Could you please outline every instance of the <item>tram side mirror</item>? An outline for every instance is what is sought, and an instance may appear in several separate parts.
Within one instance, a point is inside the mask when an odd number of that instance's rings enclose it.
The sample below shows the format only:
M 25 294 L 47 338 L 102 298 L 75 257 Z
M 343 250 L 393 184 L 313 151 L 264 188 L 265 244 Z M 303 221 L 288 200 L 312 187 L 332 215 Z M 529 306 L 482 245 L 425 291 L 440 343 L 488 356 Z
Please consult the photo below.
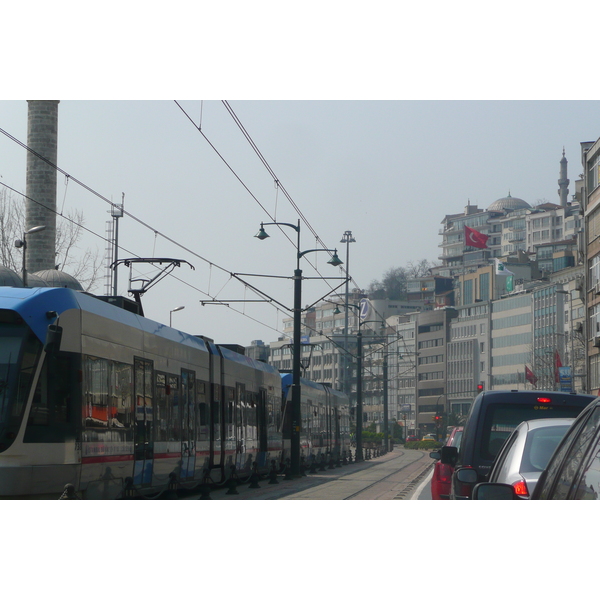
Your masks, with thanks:
M 46 353 L 51 354 L 57 354 L 60 349 L 63 328 L 60 325 L 50 324 L 47 329 L 46 340 L 44 345 L 44 349 Z

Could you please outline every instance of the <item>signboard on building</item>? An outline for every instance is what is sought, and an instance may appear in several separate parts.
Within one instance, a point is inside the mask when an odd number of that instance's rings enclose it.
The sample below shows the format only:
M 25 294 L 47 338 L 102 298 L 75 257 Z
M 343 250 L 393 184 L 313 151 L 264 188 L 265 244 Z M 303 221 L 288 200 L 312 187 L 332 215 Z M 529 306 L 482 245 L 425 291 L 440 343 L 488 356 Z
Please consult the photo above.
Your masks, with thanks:
M 570 366 L 565 367 L 561 367 L 558 368 L 560 388 L 560 391 L 572 391 L 572 375 Z
M 362 298 L 360 301 L 360 318 L 362 321 L 366 320 L 369 316 L 371 312 L 371 306 L 370 301 L 366 298 Z

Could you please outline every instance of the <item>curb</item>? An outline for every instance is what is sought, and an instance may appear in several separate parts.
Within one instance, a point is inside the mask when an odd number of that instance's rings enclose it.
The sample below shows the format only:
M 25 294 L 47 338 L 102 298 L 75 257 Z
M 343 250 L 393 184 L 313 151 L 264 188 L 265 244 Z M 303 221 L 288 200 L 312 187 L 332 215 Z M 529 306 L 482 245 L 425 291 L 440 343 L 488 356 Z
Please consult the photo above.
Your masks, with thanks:
M 408 495 L 412 496 L 412 494 L 416 486 L 427 476 L 429 472 L 433 467 L 434 463 L 432 463 L 424 468 L 398 495 L 393 498 L 395 500 L 405 500 Z

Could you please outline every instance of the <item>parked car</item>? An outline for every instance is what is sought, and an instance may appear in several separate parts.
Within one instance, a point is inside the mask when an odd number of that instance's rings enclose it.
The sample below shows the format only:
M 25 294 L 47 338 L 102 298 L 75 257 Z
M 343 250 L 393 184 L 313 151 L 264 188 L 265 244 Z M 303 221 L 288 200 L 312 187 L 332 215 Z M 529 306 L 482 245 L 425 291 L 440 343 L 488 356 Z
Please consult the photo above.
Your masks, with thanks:
M 441 451 L 435 451 L 430 453 L 430 457 L 437 459 L 437 462 L 435 463 L 431 481 L 431 496 L 433 500 L 445 500 L 449 499 L 449 495 L 452 475 L 455 467 L 451 464 L 443 463 L 439 460 L 441 456 Z M 454 427 L 452 430 L 445 443 L 446 448 L 447 446 L 459 448 L 463 427 Z
M 487 480 L 493 463 L 500 449 L 511 433 L 521 422 L 541 418 L 574 418 L 588 405 L 595 400 L 596 396 L 561 392 L 529 390 L 513 390 L 509 391 L 484 391 L 475 398 L 465 424 L 460 449 L 445 446 L 441 450 L 440 462 L 454 466 L 454 470 L 450 492 L 450 499 L 469 499 L 476 484 Z
M 431 434 L 425 434 L 422 439 L 421 441 L 437 441 L 435 435 Z
M 405 441 L 408 442 L 418 442 L 419 440 L 418 436 L 410 435 L 408 435 Z
M 516 495 L 523 499 L 529 499 L 543 470 L 545 469 L 552 454 L 573 422 L 573 417 L 563 419 L 539 419 L 522 422 L 512 433 L 500 451 L 493 465 L 488 481 L 508 484 L 512 486 Z
M 594 402 L 587 406 L 575 420 L 557 447 L 540 477 L 531 497 L 532 500 L 565 500 L 600 499 L 600 398 L 596 398 Z M 473 491 L 473 498 L 479 500 L 493 499 L 497 500 L 518 499 L 513 487 L 504 483 L 494 482 L 486 482 L 476 485 Z

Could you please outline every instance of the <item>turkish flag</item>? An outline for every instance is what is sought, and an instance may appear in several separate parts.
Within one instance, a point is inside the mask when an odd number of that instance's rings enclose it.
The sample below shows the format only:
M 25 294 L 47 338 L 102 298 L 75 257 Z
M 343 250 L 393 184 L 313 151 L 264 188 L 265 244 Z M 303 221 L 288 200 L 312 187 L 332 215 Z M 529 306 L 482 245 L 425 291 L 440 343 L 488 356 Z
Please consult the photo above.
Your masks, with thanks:
M 484 249 L 487 248 L 487 241 L 489 236 L 478 231 L 465 225 L 464 227 L 465 245 L 472 247 Z
M 532 370 L 525 366 L 525 374 L 526 380 L 530 382 L 534 387 L 537 383 L 537 378 Z

